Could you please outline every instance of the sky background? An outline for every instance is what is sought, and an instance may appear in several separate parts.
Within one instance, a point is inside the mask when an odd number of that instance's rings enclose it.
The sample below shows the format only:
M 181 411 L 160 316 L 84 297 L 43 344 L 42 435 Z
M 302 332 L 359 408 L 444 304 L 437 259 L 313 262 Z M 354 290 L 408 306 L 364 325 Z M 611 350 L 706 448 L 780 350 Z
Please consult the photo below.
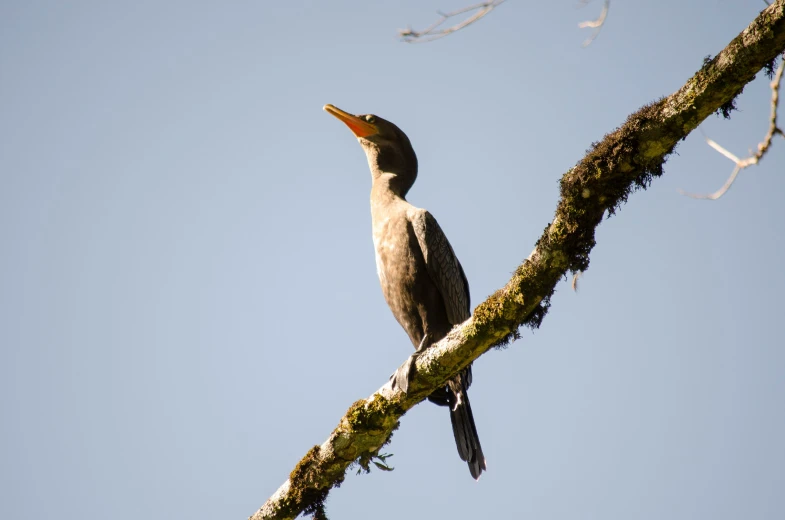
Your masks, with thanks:
M 287 2 L 7 1 L 0 5 L 0 519 L 236 519 L 249 517 L 275 491 L 310 447 L 323 442 L 351 403 L 376 391 L 412 349 L 383 300 L 376 275 L 368 204 L 370 177 L 363 151 L 345 126 L 321 110 L 325 103 L 390 119 L 410 136 L 420 161 L 420 176 L 408 200 L 434 213 L 463 263 L 476 305 L 504 284 L 553 217 L 561 175 L 637 107 L 677 90 L 710 55 L 715 55 L 766 6 L 760 0 L 613 1 L 605 28 L 588 49 L 577 23 L 598 16 L 602 3 L 509 1 L 471 28 L 426 45 L 397 42 L 396 29 L 431 24 L 437 11 L 464 6 L 459 0 Z M 778 139 L 761 165 L 745 171 L 727 195 L 716 203 L 685 198 L 677 189 L 707 193 L 720 187 L 733 167 L 695 132 L 670 157 L 663 176 L 603 224 L 578 294 L 561 282 L 541 329 L 476 361 L 471 400 L 489 471 L 476 483 L 456 453 L 447 411 L 425 402 L 406 415 L 389 448 L 394 472 L 349 477 L 328 499 L 328 514 L 337 519 L 447 518 L 618 519 L 785 519 L 785 342 L 782 338 L 785 285 L 785 141 Z M 746 89 L 730 122 L 713 116 L 700 128 L 739 156 L 756 146 L 766 132 L 771 90 L 761 73 Z

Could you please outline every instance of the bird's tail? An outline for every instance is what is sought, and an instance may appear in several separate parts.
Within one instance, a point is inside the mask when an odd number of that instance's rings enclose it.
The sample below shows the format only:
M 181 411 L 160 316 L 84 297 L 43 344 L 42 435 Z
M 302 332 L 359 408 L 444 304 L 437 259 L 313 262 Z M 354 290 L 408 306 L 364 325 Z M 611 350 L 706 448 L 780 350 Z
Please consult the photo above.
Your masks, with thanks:
M 467 391 L 471 381 L 471 373 L 469 368 L 448 382 L 450 415 L 455 439 L 460 458 L 467 462 L 472 476 L 476 481 L 486 468 L 486 462 L 483 453 L 475 424 Z

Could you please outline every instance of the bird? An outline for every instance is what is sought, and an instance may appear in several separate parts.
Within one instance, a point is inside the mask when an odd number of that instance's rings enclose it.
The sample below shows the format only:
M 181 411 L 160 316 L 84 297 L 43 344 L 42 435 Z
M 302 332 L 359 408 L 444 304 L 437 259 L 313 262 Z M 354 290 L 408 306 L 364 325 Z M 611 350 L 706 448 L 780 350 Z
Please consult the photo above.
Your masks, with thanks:
M 450 243 L 436 220 L 427 210 L 415 207 L 405 199 L 418 176 L 418 162 L 409 138 L 393 123 L 373 114 L 354 115 L 327 103 L 323 109 L 346 124 L 356 137 L 366 154 L 372 178 L 370 203 L 377 273 L 384 297 L 394 316 L 409 337 L 417 352 L 391 376 L 393 386 L 407 392 L 414 365 L 414 358 L 444 337 L 454 326 L 467 320 L 471 315 L 469 284 L 462 267 Z M 453 432 L 460 458 L 467 462 L 472 478 L 478 480 L 486 465 L 467 393 L 472 381 L 472 373 L 470 365 L 427 398 L 433 403 L 449 408 Z

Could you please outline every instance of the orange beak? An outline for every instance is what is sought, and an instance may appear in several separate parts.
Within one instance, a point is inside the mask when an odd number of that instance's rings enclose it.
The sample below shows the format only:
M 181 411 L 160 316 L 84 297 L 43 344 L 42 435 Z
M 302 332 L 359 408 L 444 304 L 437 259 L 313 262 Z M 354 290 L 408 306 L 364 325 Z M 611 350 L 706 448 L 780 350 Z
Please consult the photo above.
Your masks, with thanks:
M 367 137 L 378 133 L 378 128 L 374 125 L 356 116 L 342 110 L 330 104 L 326 104 L 323 108 L 327 112 L 344 122 L 354 134 L 357 138 Z

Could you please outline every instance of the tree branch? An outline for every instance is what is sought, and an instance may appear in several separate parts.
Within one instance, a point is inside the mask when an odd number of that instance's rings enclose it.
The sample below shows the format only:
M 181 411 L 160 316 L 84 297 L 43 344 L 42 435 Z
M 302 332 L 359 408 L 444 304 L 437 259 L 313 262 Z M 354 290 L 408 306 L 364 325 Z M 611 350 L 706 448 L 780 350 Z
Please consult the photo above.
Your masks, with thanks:
M 707 137 L 705 138 L 708 144 L 717 151 L 735 163 L 733 171 L 722 187 L 713 193 L 704 195 L 689 193 L 679 190 L 684 195 L 698 199 L 716 200 L 724 195 L 730 188 L 735 181 L 740 171 L 759 162 L 770 148 L 774 136 L 778 134 L 785 137 L 783 131 L 777 124 L 780 83 L 785 69 L 785 56 L 784 56 L 776 73 L 770 85 L 772 90 L 771 111 L 769 122 L 769 128 L 762 142 L 758 144 L 757 151 L 744 159 L 740 159 L 719 144 Z
M 546 228 L 529 257 L 517 269 L 509 282 L 476 308 L 472 317 L 419 357 L 408 395 L 392 391 L 388 383 L 369 398 L 354 402 L 324 444 L 313 447 L 295 467 L 288 479 L 251 519 L 292 519 L 301 512 L 323 513 L 322 504 L 330 489 L 342 482 L 346 469 L 354 462 L 367 465 L 371 458 L 389 439 L 401 416 L 492 346 L 515 338 L 520 325 L 538 326 L 546 313 L 556 284 L 570 272 L 585 271 L 589 264 L 589 254 L 595 244 L 594 234 L 606 211 L 612 215 L 635 189 L 648 187 L 653 178 L 661 175 L 664 162 L 678 143 L 721 106 L 734 98 L 762 67 L 785 49 L 785 0 L 778 0 L 765 10 L 715 58 L 706 64 L 676 93 L 646 106 L 630 116 L 623 125 L 594 145 L 584 158 L 561 178 L 560 199 L 553 220 Z

